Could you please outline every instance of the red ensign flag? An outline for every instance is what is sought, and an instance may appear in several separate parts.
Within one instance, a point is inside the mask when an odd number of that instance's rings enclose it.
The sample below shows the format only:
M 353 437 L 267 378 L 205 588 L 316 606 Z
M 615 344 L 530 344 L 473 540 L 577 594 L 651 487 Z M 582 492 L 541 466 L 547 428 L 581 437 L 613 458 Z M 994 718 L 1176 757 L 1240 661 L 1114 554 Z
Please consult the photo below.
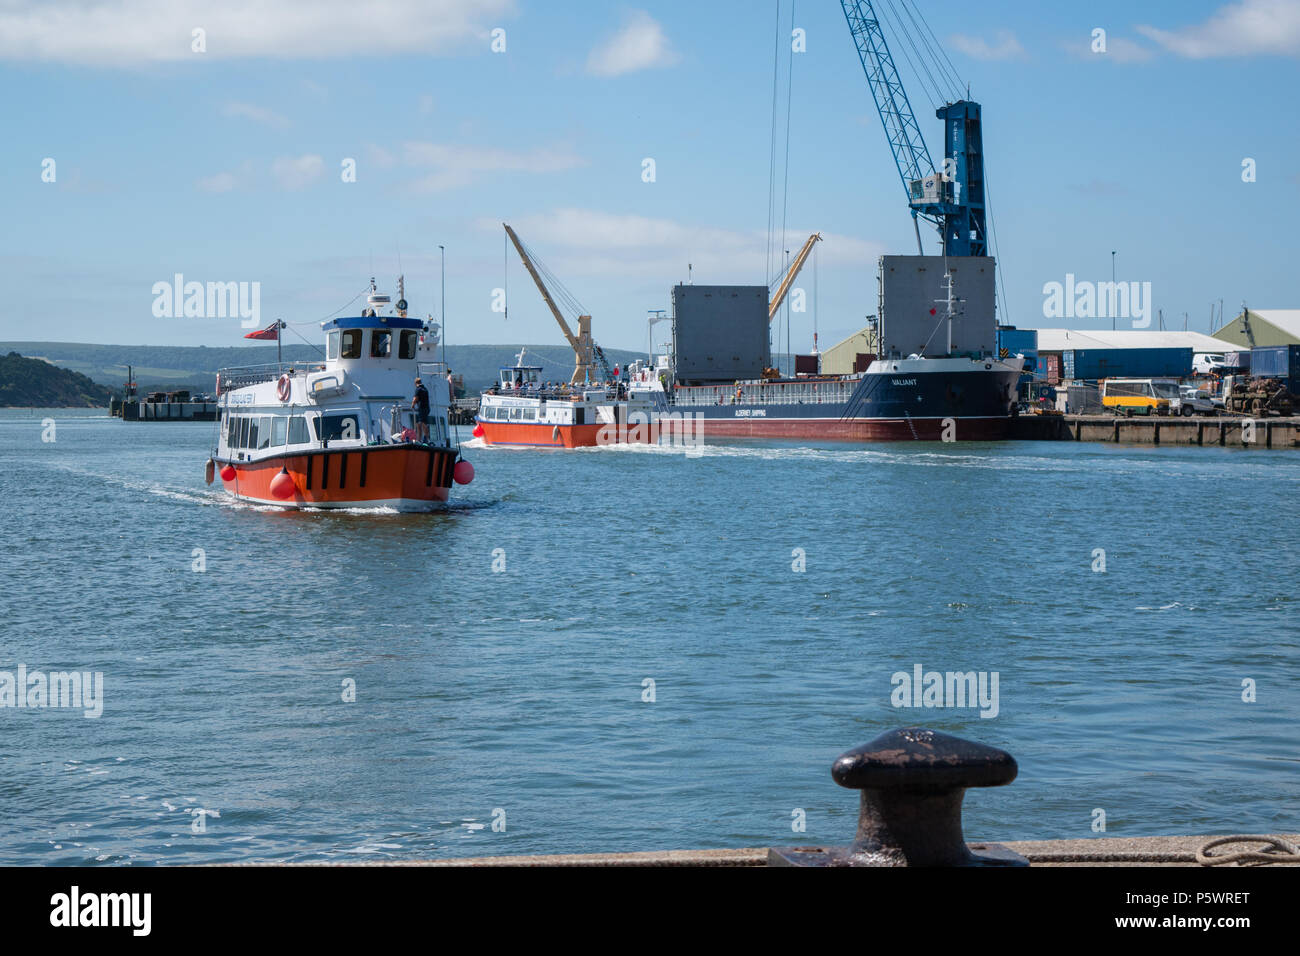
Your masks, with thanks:
M 244 338 L 248 339 L 265 340 L 278 340 L 281 324 L 278 320 L 264 329 L 246 334 Z

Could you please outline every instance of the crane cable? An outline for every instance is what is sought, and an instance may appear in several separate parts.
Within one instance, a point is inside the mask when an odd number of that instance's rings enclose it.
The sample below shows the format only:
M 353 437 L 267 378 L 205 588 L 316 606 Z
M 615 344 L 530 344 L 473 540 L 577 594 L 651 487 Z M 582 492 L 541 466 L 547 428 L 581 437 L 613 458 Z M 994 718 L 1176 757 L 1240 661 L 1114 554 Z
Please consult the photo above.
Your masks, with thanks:
M 774 32 L 773 76 L 772 102 L 770 123 L 768 211 L 764 271 L 770 288 L 775 270 L 773 266 L 773 238 L 775 214 L 776 174 L 776 135 L 778 108 L 780 31 L 780 0 L 776 0 L 776 12 Z
M 878 17 L 883 20 L 886 13 L 897 22 L 891 22 L 891 30 L 905 42 L 896 43 L 892 49 L 900 51 L 933 109 L 937 110 L 940 103 L 944 98 L 941 88 L 936 82 L 927 67 L 909 29 L 889 0 L 878 0 L 879 8 Z
M 952 89 L 955 94 L 954 99 L 958 99 L 965 88 L 965 84 L 947 54 L 943 46 L 930 28 L 928 23 L 918 9 L 915 0 L 910 0 L 911 8 L 915 11 L 915 16 L 911 18 L 916 25 L 919 20 L 918 33 L 924 28 L 923 39 L 924 34 L 928 34 L 932 42 L 926 47 L 932 52 L 932 57 L 940 73 L 946 77 L 952 84 Z M 903 0 L 905 11 L 909 0 Z M 937 50 L 942 60 L 933 53 Z
M 787 74 L 787 103 L 785 141 L 784 176 L 782 191 L 782 236 L 781 249 L 786 250 L 788 239 L 787 227 L 790 137 L 792 109 L 793 51 L 793 43 L 791 41 Z M 787 359 L 792 362 L 789 357 L 790 349 L 790 312 L 787 299 L 785 312 Z M 793 37 L 796 0 L 791 0 L 791 36 Z

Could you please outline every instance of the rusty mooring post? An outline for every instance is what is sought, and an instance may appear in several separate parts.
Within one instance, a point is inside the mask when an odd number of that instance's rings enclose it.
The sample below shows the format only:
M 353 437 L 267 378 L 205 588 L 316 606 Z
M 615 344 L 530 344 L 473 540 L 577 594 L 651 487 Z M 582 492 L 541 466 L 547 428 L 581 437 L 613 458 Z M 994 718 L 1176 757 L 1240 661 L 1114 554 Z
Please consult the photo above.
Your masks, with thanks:
M 769 866 L 1028 866 L 1027 859 L 997 844 L 965 844 L 961 822 L 962 799 L 967 788 L 1006 785 L 1015 779 L 1018 769 L 1013 756 L 1001 750 L 922 728 L 904 728 L 882 734 L 869 743 L 842 754 L 832 765 L 832 778 L 841 786 L 862 791 L 856 839 L 847 847 L 769 849 Z

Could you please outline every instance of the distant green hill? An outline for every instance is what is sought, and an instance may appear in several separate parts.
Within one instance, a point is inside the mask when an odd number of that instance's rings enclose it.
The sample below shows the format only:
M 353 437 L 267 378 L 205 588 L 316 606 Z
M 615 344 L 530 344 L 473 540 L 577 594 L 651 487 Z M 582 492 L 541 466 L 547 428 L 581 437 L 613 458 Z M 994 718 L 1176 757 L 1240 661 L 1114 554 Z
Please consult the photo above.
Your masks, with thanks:
M 96 383 L 86 376 L 39 359 L 25 357 L 15 351 L 11 351 L 0 357 L 0 406 L 21 407 L 107 407 L 113 390 Z
M 80 374 L 119 392 L 127 379 L 128 364 L 141 392 L 187 388 L 196 393 L 214 391 L 216 373 L 220 368 L 276 362 L 275 345 L 244 346 L 220 348 L 197 346 L 130 346 L 43 342 L 0 342 L 0 354 L 13 349 Z M 455 373 L 462 375 L 471 393 L 494 383 L 499 366 L 513 364 L 519 347 L 487 345 L 449 345 L 446 350 L 447 361 Z M 527 360 L 542 365 L 547 379 L 567 380 L 573 369 L 572 351 L 565 345 L 527 346 Z M 290 363 L 321 359 L 323 353 L 310 346 L 284 344 L 282 358 Z M 645 354 L 610 348 L 605 354 L 611 363 L 625 364 Z

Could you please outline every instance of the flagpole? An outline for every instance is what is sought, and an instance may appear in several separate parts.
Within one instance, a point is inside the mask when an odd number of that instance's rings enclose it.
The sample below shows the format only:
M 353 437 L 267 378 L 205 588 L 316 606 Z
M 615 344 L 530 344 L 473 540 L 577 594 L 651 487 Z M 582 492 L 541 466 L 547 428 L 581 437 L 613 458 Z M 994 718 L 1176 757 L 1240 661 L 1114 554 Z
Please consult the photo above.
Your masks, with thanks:
M 281 320 L 277 320 L 276 336 L 277 346 L 277 365 L 282 367 L 282 356 L 281 345 L 282 337 L 280 333 L 281 329 L 285 327 L 285 323 Z

